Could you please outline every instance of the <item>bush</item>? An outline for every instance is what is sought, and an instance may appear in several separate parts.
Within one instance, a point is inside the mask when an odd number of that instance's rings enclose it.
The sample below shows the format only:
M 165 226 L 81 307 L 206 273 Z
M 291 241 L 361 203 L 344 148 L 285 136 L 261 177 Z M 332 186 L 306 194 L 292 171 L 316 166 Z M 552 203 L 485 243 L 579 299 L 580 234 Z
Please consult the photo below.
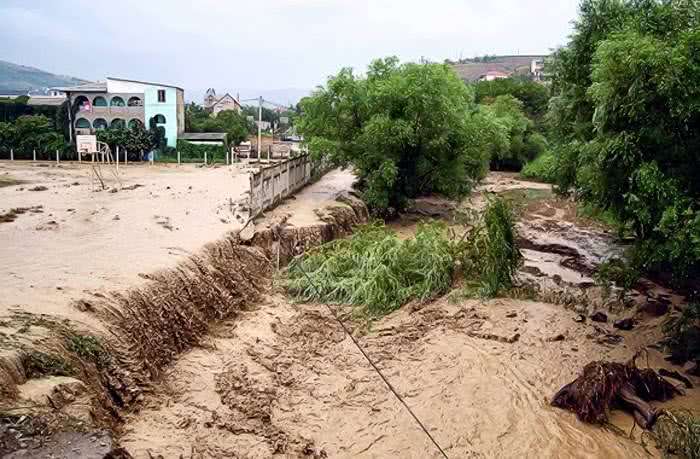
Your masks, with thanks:
M 222 146 L 216 146 L 196 144 L 183 140 L 178 140 L 176 150 L 167 155 L 167 159 L 172 160 L 176 160 L 178 150 L 180 153 L 181 162 L 203 162 L 205 153 L 207 153 L 207 163 L 221 162 L 225 162 L 226 149 Z
M 666 337 L 665 342 L 671 353 L 671 360 L 678 364 L 683 364 L 689 361 L 697 361 L 700 365 L 700 303 L 690 303 L 685 308 L 681 314 L 668 320 L 664 325 L 664 330 Z
M 528 179 L 538 180 L 547 183 L 553 183 L 556 181 L 557 173 L 557 163 L 556 158 L 552 152 L 546 151 L 538 156 L 532 161 L 526 163 L 521 172 L 521 176 Z
M 516 235 L 514 218 L 512 208 L 502 199 L 496 199 L 489 203 L 480 219 L 472 228 L 461 248 L 463 255 L 463 264 L 466 277 L 475 277 L 479 279 L 481 285 L 480 294 L 486 297 L 496 297 L 500 292 L 511 288 L 515 274 L 522 260 L 522 256 L 516 244 Z

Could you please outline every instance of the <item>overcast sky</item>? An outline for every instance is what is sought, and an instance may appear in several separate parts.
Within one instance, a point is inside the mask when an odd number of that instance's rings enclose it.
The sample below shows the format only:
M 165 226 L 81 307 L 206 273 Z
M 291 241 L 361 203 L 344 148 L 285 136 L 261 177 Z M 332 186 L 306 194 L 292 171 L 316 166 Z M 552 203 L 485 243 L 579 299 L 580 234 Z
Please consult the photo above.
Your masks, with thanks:
M 196 90 L 212 86 L 233 91 L 244 88 L 274 89 L 289 88 L 312 88 L 345 65 L 363 70 L 371 59 L 395 54 L 403 60 L 416 60 L 423 56 L 432 60 L 490 54 L 539 54 L 564 43 L 576 13 L 578 0 L 197 0 L 0 0 L 0 59 L 91 80 L 113 76 L 169 83 Z

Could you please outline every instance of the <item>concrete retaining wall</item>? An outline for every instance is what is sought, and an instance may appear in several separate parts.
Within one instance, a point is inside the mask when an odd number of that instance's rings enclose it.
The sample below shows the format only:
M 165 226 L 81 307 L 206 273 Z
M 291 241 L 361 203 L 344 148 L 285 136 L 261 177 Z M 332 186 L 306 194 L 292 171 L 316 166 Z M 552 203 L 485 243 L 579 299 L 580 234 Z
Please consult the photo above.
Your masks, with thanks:
M 251 218 L 255 217 L 265 210 L 275 206 L 286 197 L 292 194 L 307 184 L 311 182 L 314 177 L 314 169 L 309 155 L 305 154 L 264 167 L 250 176 L 250 188 L 248 200 L 248 206 Z

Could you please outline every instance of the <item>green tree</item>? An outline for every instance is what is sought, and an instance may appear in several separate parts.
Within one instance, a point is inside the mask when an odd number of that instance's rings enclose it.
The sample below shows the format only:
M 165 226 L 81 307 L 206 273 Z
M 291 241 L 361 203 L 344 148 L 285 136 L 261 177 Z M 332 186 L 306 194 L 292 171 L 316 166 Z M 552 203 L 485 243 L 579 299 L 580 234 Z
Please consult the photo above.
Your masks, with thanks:
M 404 207 L 408 199 L 434 192 L 456 197 L 468 193 L 475 181 L 485 174 L 487 161 L 484 135 L 489 119 L 476 115 L 473 92 L 445 64 L 399 64 L 397 57 L 375 60 L 369 67 L 366 78 L 356 76 L 351 69 L 345 68 L 328 80 L 327 85 L 316 90 L 313 95 L 301 101 L 302 114 L 297 123 L 298 130 L 304 137 L 312 153 L 340 166 L 352 166 L 358 176 L 364 199 L 378 213 L 386 215 Z
M 560 52 L 554 80 L 557 96 L 549 116 L 559 145 L 556 149 L 560 186 L 565 189 L 574 188 L 579 196 L 602 209 L 611 211 L 617 220 L 633 230 L 637 238 L 635 259 L 641 261 L 645 270 L 669 270 L 680 280 L 700 274 L 700 212 L 698 208 L 700 163 L 697 153 L 700 149 L 700 7 L 698 0 L 637 1 L 586 0 L 582 4 L 580 17 L 569 45 Z
M 514 97 L 521 101 L 523 105 L 523 109 L 528 117 L 538 122 L 547 112 L 549 100 L 549 91 L 547 87 L 541 84 L 531 81 L 520 79 L 508 78 L 489 81 L 481 81 L 474 84 L 476 102 L 480 104 L 483 103 L 488 103 L 500 96 L 509 95 Z

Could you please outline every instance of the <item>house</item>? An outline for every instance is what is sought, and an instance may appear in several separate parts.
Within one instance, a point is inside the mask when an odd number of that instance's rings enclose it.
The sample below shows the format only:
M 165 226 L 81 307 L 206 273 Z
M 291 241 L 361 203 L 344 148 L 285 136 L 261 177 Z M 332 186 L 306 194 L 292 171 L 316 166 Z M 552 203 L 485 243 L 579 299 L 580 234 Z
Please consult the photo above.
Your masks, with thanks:
M 492 81 L 500 79 L 505 79 L 509 78 L 510 74 L 496 70 L 491 70 L 483 74 L 479 79 L 479 81 Z
M 75 134 L 92 134 L 97 130 L 109 127 L 128 127 L 139 125 L 149 128 L 152 122 L 164 132 L 168 147 L 175 147 L 179 136 L 183 133 L 185 128 L 184 101 L 184 89 L 171 85 L 119 78 L 108 77 L 105 82 L 88 83 L 70 87 L 51 88 L 64 93 L 73 107 L 71 123 Z
M 531 71 L 530 69 L 531 76 L 534 81 L 545 81 L 544 67 L 545 69 L 545 62 L 544 58 L 540 59 L 536 59 L 532 60 L 531 65 Z
M 204 108 L 206 109 L 215 115 L 224 110 L 234 110 L 240 113 L 241 111 L 241 106 L 239 98 L 235 98 L 228 93 L 221 97 L 217 97 L 216 92 L 213 88 L 208 88 L 204 98 Z

